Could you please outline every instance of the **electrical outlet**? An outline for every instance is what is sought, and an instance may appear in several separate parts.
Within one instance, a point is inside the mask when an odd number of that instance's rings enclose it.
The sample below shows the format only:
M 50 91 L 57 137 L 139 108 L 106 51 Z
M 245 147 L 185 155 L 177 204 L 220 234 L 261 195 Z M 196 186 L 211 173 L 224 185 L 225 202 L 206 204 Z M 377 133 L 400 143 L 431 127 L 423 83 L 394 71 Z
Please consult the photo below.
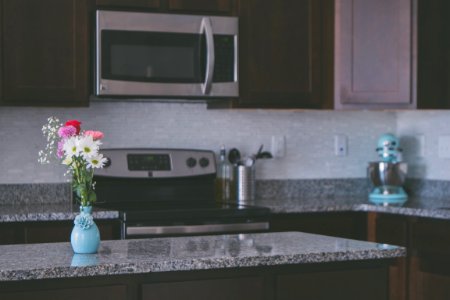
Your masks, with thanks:
M 347 156 L 348 152 L 348 141 L 347 136 L 342 134 L 339 134 L 334 136 L 334 143 L 335 155 L 338 156 Z
M 438 157 L 441 158 L 450 158 L 450 135 L 443 135 L 438 137 Z

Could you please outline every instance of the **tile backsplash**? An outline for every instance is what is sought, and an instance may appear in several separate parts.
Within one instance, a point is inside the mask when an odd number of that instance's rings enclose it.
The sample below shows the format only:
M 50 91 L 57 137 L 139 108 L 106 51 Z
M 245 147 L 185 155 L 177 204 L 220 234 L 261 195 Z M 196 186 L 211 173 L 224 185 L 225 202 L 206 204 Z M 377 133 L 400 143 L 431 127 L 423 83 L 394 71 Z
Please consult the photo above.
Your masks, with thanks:
M 0 184 L 9 183 L 50 183 L 65 182 L 64 167 L 57 165 L 40 165 L 37 161 L 37 152 L 46 145 L 40 130 L 48 116 L 58 116 L 61 120 L 74 119 L 81 119 L 83 129 L 95 129 L 103 131 L 105 135 L 103 147 L 121 148 L 126 147 L 173 147 L 211 149 L 217 152 L 222 144 L 229 148 L 238 147 L 244 155 L 256 152 L 260 144 L 264 144 L 265 150 L 270 150 L 272 136 L 285 137 L 285 157 L 259 161 L 257 165 L 257 179 L 306 179 L 329 178 L 365 178 L 367 162 L 376 159 L 375 147 L 378 136 L 384 132 L 397 132 L 398 119 L 402 120 L 407 116 L 388 111 L 334 111 L 300 110 L 222 109 L 208 110 L 205 103 L 190 103 L 97 101 L 86 108 L 42 108 L 0 107 Z M 343 134 L 348 137 L 348 155 L 340 157 L 334 155 L 334 135 Z M 400 126 L 402 135 L 406 131 Z
M 65 182 L 64 167 L 57 165 L 40 165 L 37 161 L 37 153 L 46 144 L 40 130 L 48 116 L 57 116 L 62 120 L 76 118 L 82 120 L 84 129 L 97 129 L 105 132 L 104 147 L 173 147 L 210 149 L 217 152 L 222 144 L 228 148 L 238 147 L 244 155 L 256 152 L 261 143 L 270 152 L 272 137 L 285 137 L 285 157 L 258 161 L 257 168 L 257 179 L 282 179 L 365 178 L 367 161 L 376 160 L 375 146 L 379 135 L 386 132 L 393 132 L 399 135 L 404 150 L 403 158 L 409 165 L 408 177 L 435 180 L 450 180 L 450 159 L 439 154 L 439 138 L 450 136 L 450 111 L 329 111 L 313 110 L 207 109 L 205 103 L 130 102 L 98 101 L 85 108 L 44 108 L 0 107 L 0 184 L 33 183 L 52 183 Z M 342 134 L 348 138 L 348 155 L 341 157 L 335 155 L 334 136 Z

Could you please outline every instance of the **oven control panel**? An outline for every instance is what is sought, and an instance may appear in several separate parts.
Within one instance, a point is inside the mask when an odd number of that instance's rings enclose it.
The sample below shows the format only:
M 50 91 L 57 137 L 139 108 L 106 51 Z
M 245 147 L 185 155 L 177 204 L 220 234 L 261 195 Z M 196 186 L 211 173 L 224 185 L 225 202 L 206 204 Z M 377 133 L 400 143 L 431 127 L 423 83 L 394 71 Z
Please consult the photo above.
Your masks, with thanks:
M 213 151 L 207 150 L 183 149 L 131 149 L 104 149 L 100 152 L 109 160 L 103 169 L 96 169 L 95 174 L 97 176 L 113 177 L 132 178 L 163 178 L 186 177 L 216 174 L 215 156 Z

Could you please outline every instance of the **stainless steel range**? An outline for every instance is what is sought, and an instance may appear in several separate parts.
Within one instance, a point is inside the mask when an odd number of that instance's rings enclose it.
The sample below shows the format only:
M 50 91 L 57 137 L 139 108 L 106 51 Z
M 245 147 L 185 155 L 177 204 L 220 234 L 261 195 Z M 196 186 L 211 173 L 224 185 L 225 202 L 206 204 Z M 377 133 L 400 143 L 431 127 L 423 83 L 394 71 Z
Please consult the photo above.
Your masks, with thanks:
M 215 202 L 214 180 L 216 176 L 215 157 L 213 151 L 203 150 L 173 149 L 106 149 L 101 151 L 108 159 L 108 164 L 103 169 L 99 169 L 95 174 L 97 201 L 96 206 L 105 208 L 114 209 L 120 211 L 121 229 L 121 235 L 123 239 L 140 237 L 159 236 L 171 236 L 268 231 L 269 227 L 269 208 L 222 203 Z

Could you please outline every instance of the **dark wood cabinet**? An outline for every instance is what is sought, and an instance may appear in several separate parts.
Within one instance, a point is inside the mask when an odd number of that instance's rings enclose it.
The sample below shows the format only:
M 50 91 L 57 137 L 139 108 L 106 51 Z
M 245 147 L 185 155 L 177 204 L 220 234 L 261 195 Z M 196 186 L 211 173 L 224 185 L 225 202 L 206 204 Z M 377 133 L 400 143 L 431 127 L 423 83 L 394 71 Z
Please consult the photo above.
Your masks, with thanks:
M 168 9 L 172 11 L 188 12 L 211 13 L 217 14 L 232 15 L 236 14 L 237 5 L 235 0 L 168 0 Z
M 86 300 L 97 300 L 101 299 L 114 300 L 120 300 L 127 299 L 126 286 L 117 286 L 91 287 L 82 287 L 61 289 L 34 291 L 19 292 L 5 293 L 1 295 L 1 300 L 26 300 L 30 299 L 37 300 L 59 299 L 72 300 L 77 300 L 81 299 Z
M 450 14 L 450 2 L 446 0 L 435 0 L 431 1 L 423 0 L 418 0 L 418 71 L 417 96 L 418 108 L 431 109 L 449 109 L 450 107 L 450 40 L 450 22 L 448 22 Z
M 138 274 L 107 276 L 90 276 L 83 278 L 63 278 L 9 282 L 5 282 L 0 285 L 0 298 L 4 300 L 39 299 L 89 299 L 168 300 L 191 300 L 204 299 L 227 300 L 275 300 L 306 299 L 310 300 L 341 299 L 355 300 L 366 299 L 387 300 L 387 276 L 386 265 L 389 261 L 379 260 L 370 261 L 349 261 L 333 263 L 266 266 L 239 268 L 174 272 L 153 272 L 142 274 Z
M 369 221 L 368 230 L 374 232 L 368 234 L 369 238 L 367 239 L 370 241 L 407 247 L 409 246 L 408 231 L 408 224 L 407 219 L 394 215 L 387 215 L 371 213 L 369 215 Z M 408 265 L 409 261 L 408 258 L 398 258 L 389 268 L 389 300 L 407 300 L 408 278 Z M 371 224 L 370 219 L 374 222 Z
M 322 87 L 322 26 L 324 2 L 331 2 L 319 0 L 299 0 L 295 1 L 283 0 L 278 1 L 266 0 L 247 0 L 239 2 L 240 32 L 239 49 L 240 91 L 239 107 L 308 108 L 321 108 L 323 104 L 321 91 Z
M 450 222 L 446 220 L 437 220 L 420 218 L 411 224 L 411 252 L 412 257 L 410 269 L 411 276 L 410 279 L 410 300 L 419 300 L 450 299 Z
M 417 21 L 416 0 L 395 0 L 363 1 L 344 0 L 336 1 L 335 14 L 335 63 L 334 94 L 335 108 L 416 108 L 416 31 Z
M 276 295 L 277 300 L 317 299 L 352 299 L 356 300 L 363 299 L 367 300 L 371 299 L 376 300 L 387 299 L 387 284 L 379 284 L 387 281 L 387 276 L 385 268 L 375 268 L 373 269 L 351 270 L 345 270 L 329 272 L 303 273 L 279 275 L 276 281 L 277 290 Z
M 390 288 L 389 293 L 391 300 L 417 300 L 450 299 L 450 222 L 446 220 L 440 220 L 429 218 L 406 217 L 395 215 L 370 213 L 369 218 L 369 239 L 376 242 L 392 244 L 407 247 L 408 256 L 404 258 L 399 258 L 389 269 Z
M 82 106 L 88 104 L 90 71 L 89 42 L 89 35 L 91 22 L 90 9 L 90 0 L 1 0 L 1 22 L 2 52 L 1 103 L 7 105 L 54 106 Z
M 0 224 L 0 245 L 11 244 L 18 244 L 25 243 L 25 232 L 23 228 L 24 227 L 19 225 L 21 224 L 13 223 L 3 223 L 5 224 Z
M 121 8 L 142 8 L 155 9 L 160 8 L 161 4 L 161 0 L 95 0 L 96 5 L 99 6 L 103 6 Z
M 367 217 L 365 213 L 347 212 L 331 212 L 329 213 L 313 213 L 291 214 L 276 214 L 271 217 L 270 230 L 274 232 L 285 231 L 298 231 L 317 234 L 347 238 L 362 240 L 366 240 L 367 228 Z
M 11 244 L 34 243 L 61 242 L 66 242 L 70 240 L 70 236 L 73 226 L 73 221 L 48 221 L 44 222 L 32 222 L 10 223 L 6 223 L 0 224 L 0 244 Z M 120 224 L 118 220 L 95 220 L 100 232 L 101 240 L 105 240 L 120 239 Z
M 145 284 L 142 285 L 142 300 L 165 300 L 180 299 L 189 300 L 206 299 L 225 300 L 229 299 L 244 300 L 264 300 L 264 281 L 259 277 L 244 277 L 242 278 L 231 278 L 204 280 L 159 283 Z

